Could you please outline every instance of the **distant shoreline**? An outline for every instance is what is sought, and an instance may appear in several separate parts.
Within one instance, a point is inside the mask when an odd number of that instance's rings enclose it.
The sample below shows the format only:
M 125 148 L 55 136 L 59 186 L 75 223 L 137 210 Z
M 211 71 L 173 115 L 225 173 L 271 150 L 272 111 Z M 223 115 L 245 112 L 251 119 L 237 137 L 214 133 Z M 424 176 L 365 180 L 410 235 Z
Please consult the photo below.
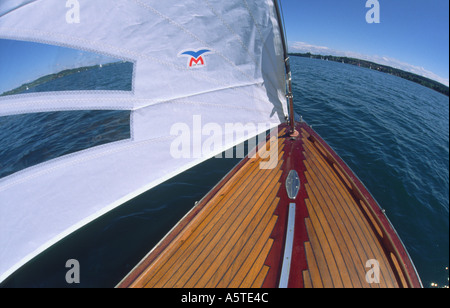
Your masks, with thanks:
M 446 86 L 434 80 L 409 72 L 408 72 L 388 66 L 379 64 L 365 60 L 358 59 L 354 58 L 335 56 L 329 55 L 319 55 L 308 53 L 290 53 L 290 55 L 294 56 L 326 60 L 344 63 L 371 69 L 390 74 L 411 81 L 429 88 L 447 96 L 449 96 L 449 87 Z
M 120 62 L 111 62 L 111 63 L 91 65 L 92 66 L 86 66 L 70 69 L 66 69 L 59 72 L 46 75 L 39 78 L 31 82 L 25 83 L 18 87 L 0 94 L 0 97 L 10 95 L 20 94 L 26 91 L 27 89 L 35 87 L 56 79 L 64 77 L 70 75 L 86 71 L 92 69 L 100 67 L 104 67 L 115 64 Z

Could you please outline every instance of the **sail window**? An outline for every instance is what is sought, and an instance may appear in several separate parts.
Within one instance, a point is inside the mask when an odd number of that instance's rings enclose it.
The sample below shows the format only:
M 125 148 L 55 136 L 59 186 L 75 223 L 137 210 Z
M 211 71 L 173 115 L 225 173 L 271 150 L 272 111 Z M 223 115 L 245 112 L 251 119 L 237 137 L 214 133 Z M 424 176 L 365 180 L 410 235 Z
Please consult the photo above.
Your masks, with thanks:
M 7 176 L 24 169 L 56 158 L 93 147 L 130 138 L 130 111 L 65 111 L 63 112 L 55 112 L 28 114 L 0 117 L 0 178 Z
M 0 96 L 30 93 L 68 91 L 132 91 L 133 71 L 133 63 L 120 59 L 87 51 L 41 43 L 4 39 L 0 39 Z

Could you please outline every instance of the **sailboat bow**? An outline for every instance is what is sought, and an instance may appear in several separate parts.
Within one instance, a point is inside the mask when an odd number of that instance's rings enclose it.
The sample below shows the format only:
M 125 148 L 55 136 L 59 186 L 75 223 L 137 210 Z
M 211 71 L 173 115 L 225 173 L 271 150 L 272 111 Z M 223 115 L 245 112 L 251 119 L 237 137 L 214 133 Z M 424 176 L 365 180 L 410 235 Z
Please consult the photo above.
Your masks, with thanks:
M 44 56 L 52 70 L 30 83 L 40 65 L 32 65 L 27 72 L 17 71 L 22 65 L 13 66 L 11 72 L 21 76 L 24 85 L 46 84 L 45 88 L 28 94 L 29 86 L 8 91 L 0 95 L 0 116 L 94 110 L 122 110 L 129 112 L 129 139 L 100 145 L 38 163 L 0 179 L 0 283 L 25 264 L 59 241 L 101 216 L 188 169 L 258 136 L 263 136 L 259 146 L 238 164 L 136 267 L 118 286 L 127 287 L 420 287 L 420 281 L 406 250 L 382 211 L 355 175 L 317 134 L 304 122 L 295 122 L 290 66 L 279 1 L 213 0 L 158 1 L 154 0 L 78 0 L 69 5 L 59 0 L 32 1 L 14 0 L 0 2 L 0 39 L 15 47 L 8 50 L 12 60 L 21 46 L 24 54 L 40 50 L 60 50 L 52 57 Z M 128 65 L 130 85 L 119 89 L 98 84 L 97 78 L 82 79 L 87 84 L 75 89 L 47 81 L 65 77 L 81 68 L 106 71 L 111 63 L 91 63 L 106 58 Z M 47 127 L 60 127 L 49 119 Z

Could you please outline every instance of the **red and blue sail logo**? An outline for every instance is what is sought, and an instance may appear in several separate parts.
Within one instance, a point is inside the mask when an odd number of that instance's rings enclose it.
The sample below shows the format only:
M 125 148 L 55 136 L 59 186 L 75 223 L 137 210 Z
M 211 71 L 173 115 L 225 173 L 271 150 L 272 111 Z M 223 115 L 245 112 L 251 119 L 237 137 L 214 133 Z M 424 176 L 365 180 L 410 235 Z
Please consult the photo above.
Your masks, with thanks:
M 179 53 L 178 55 L 179 57 L 184 56 L 188 57 L 188 61 L 187 64 L 188 68 L 193 68 L 204 67 L 206 64 L 205 58 L 204 56 L 209 53 L 211 53 L 211 50 L 207 49 L 201 49 L 197 51 L 193 50 L 185 50 Z

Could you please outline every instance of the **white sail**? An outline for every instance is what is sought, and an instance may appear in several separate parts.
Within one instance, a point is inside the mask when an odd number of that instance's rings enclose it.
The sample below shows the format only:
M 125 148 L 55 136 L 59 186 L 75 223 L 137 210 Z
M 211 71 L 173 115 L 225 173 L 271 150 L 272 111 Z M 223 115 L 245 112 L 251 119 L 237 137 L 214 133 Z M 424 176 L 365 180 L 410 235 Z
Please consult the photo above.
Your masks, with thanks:
M 71 110 L 131 110 L 131 139 L 89 149 L 40 164 L 0 179 L 0 282 L 32 258 L 56 242 L 94 219 L 183 171 L 284 121 L 287 115 L 284 56 L 281 33 L 273 0 L 182 0 L 80 0 L 76 1 L 44 0 L 39 1 L 12 0 L 0 2 L 0 39 L 7 39 L 41 43 L 90 51 L 134 63 L 132 91 L 87 91 L 13 95 L 0 97 L 0 116 L 29 113 Z M 192 134 L 202 134 L 201 127 L 192 123 L 195 118 L 203 123 L 214 123 L 224 128 L 227 123 L 251 123 L 260 128 L 244 138 L 220 138 L 225 142 L 213 151 L 175 159 L 170 148 L 176 138 L 171 130 L 178 123 L 184 123 L 192 129 Z

